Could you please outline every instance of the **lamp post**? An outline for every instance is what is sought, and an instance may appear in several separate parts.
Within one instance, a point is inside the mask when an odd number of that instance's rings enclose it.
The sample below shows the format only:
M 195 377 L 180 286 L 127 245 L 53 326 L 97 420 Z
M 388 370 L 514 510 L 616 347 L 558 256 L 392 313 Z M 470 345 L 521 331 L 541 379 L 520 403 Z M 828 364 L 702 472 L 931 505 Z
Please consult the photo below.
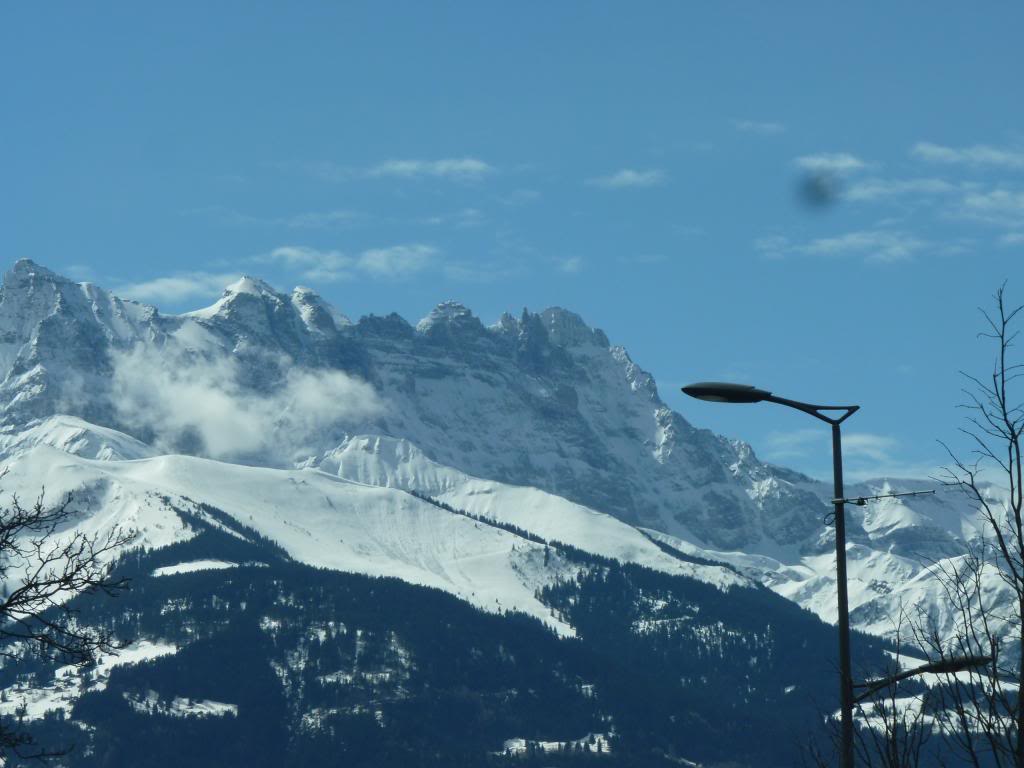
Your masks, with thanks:
M 687 395 L 706 401 L 732 403 L 755 403 L 765 401 L 787 406 L 809 414 L 831 425 L 834 481 L 834 517 L 836 540 L 841 715 L 841 768 L 854 768 L 853 721 L 853 687 L 850 652 L 850 637 L 846 559 L 846 544 L 840 424 L 859 409 L 858 405 L 846 406 L 814 405 L 775 396 L 771 392 L 746 385 L 717 382 L 702 382 L 683 387 L 682 391 Z M 835 416 L 827 415 L 830 412 L 842 412 Z

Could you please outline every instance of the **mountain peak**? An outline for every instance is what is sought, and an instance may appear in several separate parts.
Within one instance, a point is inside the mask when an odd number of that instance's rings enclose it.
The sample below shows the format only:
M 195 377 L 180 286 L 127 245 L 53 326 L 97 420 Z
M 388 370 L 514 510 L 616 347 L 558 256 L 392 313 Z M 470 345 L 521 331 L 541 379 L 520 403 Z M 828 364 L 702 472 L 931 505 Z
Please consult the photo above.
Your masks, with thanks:
M 270 295 L 276 297 L 277 293 L 269 284 L 258 278 L 247 275 L 243 275 L 240 279 L 226 287 L 224 295 L 237 294 Z
M 307 327 L 312 331 L 329 332 L 345 326 L 352 325 L 352 321 L 345 315 L 339 311 L 312 289 L 302 286 L 296 286 L 291 295 L 291 303 L 299 313 Z
M 70 282 L 68 279 L 61 276 L 27 258 L 23 258 L 16 261 L 9 271 L 5 274 L 5 283 L 11 282 L 11 278 L 22 281 L 26 279 L 39 278 L 50 281 L 61 282 Z
M 226 286 L 220 298 L 211 306 L 185 313 L 186 316 L 204 319 L 209 319 L 227 312 L 234 312 L 240 303 L 246 305 L 250 303 L 244 297 L 252 297 L 256 299 L 263 299 L 268 298 L 279 304 L 282 303 L 282 297 L 267 283 L 259 278 L 247 275 L 243 275 L 240 279 Z
M 557 306 L 545 309 L 540 314 L 551 342 L 559 346 L 576 346 L 582 343 L 595 343 L 600 346 L 609 347 L 609 342 L 604 332 L 599 329 L 592 329 L 578 314 Z
M 452 300 L 447 300 L 440 303 L 425 317 L 417 323 L 416 330 L 425 334 L 438 325 L 462 325 L 472 321 L 479 323 L 468 308 L 460 302 Z

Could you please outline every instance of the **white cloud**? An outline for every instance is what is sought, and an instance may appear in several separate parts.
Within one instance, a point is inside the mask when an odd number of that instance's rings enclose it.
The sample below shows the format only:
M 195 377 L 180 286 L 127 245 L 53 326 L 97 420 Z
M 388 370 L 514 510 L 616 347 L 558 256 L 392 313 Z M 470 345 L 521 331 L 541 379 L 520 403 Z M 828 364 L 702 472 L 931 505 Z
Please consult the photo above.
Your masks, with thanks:
M 801 248 L 804 253 L 811 255 L 830 256 L 859 255 L 870 261 L 891 262 L 906 260 L 912 258 L 914 254 L 926 247 L 926 242 L 904 232 L 867 230 L 850 232 L 835 237 L 821 238 L 812 241 Z
M 786 126 L 782 123 L 771 121 L 763 121 L 741 120 L 735 119 L 731 121 L 733 126 L 737 131 L 761 135 L 777 135 L 786 132 Z
M 426 268 L 439 250 L 431 246 L 422 244 L 408 244 L 366 250 L 354 255 L 349 255 L 337 250 L 324 250 L 303 246 L 288 245 L 276 248 L 269 253 L 256 258 L 259 263 L 275 262 L 298 272 L 305 279 L 315 282 L 336 282 L 351 279 L 358 275 L 376 278 L 402 278 Z
M 924 478 L 938 475 L 937 464 L 925 462 L 908 462 L 900 458 L 900 442 L 891 436 L 855 432 L 844 434 L 842 440 L 844 474 L 848 480 L 856 482 L 881 478 Z M 816 462 L 814 472 L 824 479 L 831 479 L 831 436 L 827 428 L 805 428 L 787 432 L 775 432 L 768 435 L 764 443 L 763 452 L 766 459 L 775 463 L 796 463 L 806 466 L 810 460 Z
M 822 429 L 807 428 L 786 432 L 773 432 L 768 435 L 765 441 L 764 454 L 769 460 L 779 462 L 807 457 L 815 452 L 821 446 L 825 439 Z
M 163 302 L 174 303 L 196 298 L 205 298 L 219 295 L 225 286 L 238 279 L 239 273 L 184 272 L 169 276 L 159 277 L 146 281 L 124 284 L 115 287 L 114 292 L 118 295 L 144 302 L 158 303 Z
M 260 457 L 284 464 L 305 458 L 317 450 L 321 442 L 337 436 L 339 428 L 378 416 L 385 406 L 371 385 L 339 371 L 316 371 L 298 368 L 286 360 L 271 361 L 266 370 L 276 369 L 282 379 L 272 391 L 260 393 L 242 386 L 242 366 L 235 358 L 193 359 L 139 347 L 130 351 L 113 353 L 112 404 L 120 420 L 134 433 L 151 441 L 160 449 L 234 460 Z
M 893 452 L 898 448 L 898 441 L 891 437 L 867 433 L 850 433 L 843 436 L 842 443 L 843 456 L 851 458 L 863 458 L 878 462 L 890 462 L 893 457 Z
M 537 190 L 524 188 L 514 190 L 508 194 L 498 198 L 498 201 L 504 205 L 513 206 L 519 206 L 531 203 L 541 198 L 541 193 Z
M 844 195 L 847 199 L 855 201 L 872 201 L 880 199 L 907 196 L 939 195 L 954 191 L 956 186 L 942 179 L 935 178 L 889 179 L 874 178 L 864 180 L 852 185 Z
M 77 280 L 85 282 L 95 281 L 96 277 L 96 271 L 91 265 L 83 264 L 71 264 L 62 268 L 63 273 L 68 275 Z
M 392 278 L 408 276 L 425 268 L 429 263 L 433 256 L 437 254 L 437 249 L 430 246 L 418 244 L 367 250 L 361 253 L 356 263 L 357 268 L 366 274 L 376 277 L 387 277 Z
M 355 259 L 337 250 L 322 250 L 304 246 L 289 245 L 276 248 L 269 253 L 255 260 L 262 262 L 277 262 L 290 269 L 299 271 L 303 278 L 317 282 L 335 282 L 352 278 Z
M 866 261 L 888 263 L 909 260 L 921 251 L 930 247 L 929 243 L 908 233 L 891 230 L 865 230 L 851 232 L 836 236 L 816 239 L 802 244 L 797 244 L 782 236 L 771 236 L 760 238 L 753 243 L 756 249 L 769 258 L 782 258 L 792 255 L 823 257 L 860 257 Z
M 993 224 L 1005 226 L 1018 227 L 1024 225 L 1024 191 L 1000 188 L 986 191 L 973 190 L 966 193 L 961 202 L 960 213 L 966 217 Z
M 471 157 L 447 158 L 437 160 L 397 159 L 386 161 L 369 169 L 365 175 L 372 177 L 419 178 L 424 177 L 442 178 L 459 181 L 476 181 L 494 172 L 495 168 L 484 161 Z
M 558 264 L 559 271 L 569 274 L 575 274 L 580 272 L 583 266 L 583 259 L 577 255 L 560 260 Z
M 641 188 L 647 188 L 664 184 L 667 179 L 665 172 L 659 169 L 640 170 L 630 169 L 622 169 L 612 174 L 587 180 L 589 184 L 608 189 Z
M 436 226 L 449 225 L 457 229 L 467 229 L 481 226 L 486 219 L 483 213 L 477 208 L 467 207 L 450 214 L 443 214 L 415 219 L 416 223 Z
M 1024 232 L 1011 232 L 1002 236 L 999 241 L 1001 245 L 1015 245 L 1024 244 Z
M 304 212 L 273 221 L 279 222 L 290 228 L 325 228 L 351 223 L 364 217 L 358 212 L 345 209 L 337 210 Z
M 620 263 L 646 265 L 663 263 L 668 261 L 668 255 L 664 253 L 650 252 L 652 253 L 641 253 L 624 256 L 619 256 L 617 259 Z
M 831 443 L 831 436 L 828 430 L 820 428 L 805 428 L 786 432 L 774 432 L 769 434 L 766 440 L 766 454 L 776 458 L 796 458 L 810 456 L 820 452 L 821 447 Z M 866 433 L 848 433 L 843 436 L 842 445 L 844 458 L 851 459 L 862 458 L 877 461 L 890 461 L 899 444 L 897 440 L 889 436 Z
M 829 173 L 842 174 L 856 171 L 865 167 L 865 163 L 854 155 L 847 153 L 818 153 L 820 154 L 807 155 L 796 158 L 795 164 L 803 170 L 815 173 Z
M 283 216 L 257 216 L 222 206 L 207 206 L 182 211 L 182 215 L 199 216 L 211 219 L 218 223 L 230 226 L 245 227 L 263 227 L 274 226 L 298 229 L 317 229 L 352 225 L 367 218 L 366 214 L 347 209 L 339 209 L 324 211 L 311 211 Z
M 785 257 L 793 252 L 794 244 L 787 237 L 780 235 L 769 235 L 756 238 L 753 242 L 753 248 L 767 258 L 776 259 L 780 259 Z
M 1002 148 L 981 144 L 960 148 L 954 148 L 926 142 L 919 142 L 910 150 L 913 156 L 924 161 L 947 164 L 967 165 L 973 167 L 995 167 L 1013 170 L 1024 169 L 1024 150 Z
M 443 273 L 447 279 L 459 282 L 485 284 L 510 278 L 522 272 L 523 266 L 517 259 L 500 259 L 502 260 L 446 262 L 443 266 Z

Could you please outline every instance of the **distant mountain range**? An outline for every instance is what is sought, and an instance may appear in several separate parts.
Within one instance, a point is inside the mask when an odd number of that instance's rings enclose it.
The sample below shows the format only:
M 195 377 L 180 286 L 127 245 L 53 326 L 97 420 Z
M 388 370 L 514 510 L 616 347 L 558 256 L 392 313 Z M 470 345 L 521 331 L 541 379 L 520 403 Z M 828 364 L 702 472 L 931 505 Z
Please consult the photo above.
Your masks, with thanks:
M 604 334 L 563 308 L 509 315 L 486 327 L 463 305 L 445 301 L 414 326 L 395 314 L 351 320 L 307 288 L 283 295 L 258 279 L 243 277 L 209 308 L 173 317 L 21 260 L 5 275 L 0 302 L 0 456 L 9 469 L 4 490 L 24 497 L 73 495 L 80 528 L 135 527 L 145 549 L 125 554 L 118 567 L 135 578 L 136 590 L 118 601 L 83 601 L 83 617 L 110 624 L 131 647 L 119 667 L 109 658 L 88 678 L 42 665 L 3 668 L 0 714 L 17 714 L 53 738 L 88 738 L 69 766 L 115 765 L 148 742 L 147 765 L 169 765 L 184 739 L 219 745 L 193 765 L 316 765 L 321 751 L 348 755 L 352 765 L 570 764 L 597 759 L 631 765 L 705 764 L 790 765 L 799 730 L 834 705 L 834 632 L 797 605 L 828 621 L 835 618 L 834 541 L 823 521 L 832 489 L 799 473 L 759 461 L 749 446 L 695 427 L 661 401 L 654 380 Z M 929 568 L 963 552 L 980 525 L 963 497 L 939 494 L 850 508 L 851 607 L 855 627 L 885 637 L 901 607 L 928 610 L 946 631 L 953 623 Z M 927 481 L 887 479 L 851 487 L 850 495 L 933 487 Z M 858 645 L 864 667 L 883 664 L 882 643 L 864 637 Z M 735 739 L 745 728 L 764 735 L 771 746 Z M 237 738 L 259 746 L 251 753 L 228 748 Z M 444 731 L 472 722 L 472 739 Z M 244 661 L 251 681 L 229 673 Z

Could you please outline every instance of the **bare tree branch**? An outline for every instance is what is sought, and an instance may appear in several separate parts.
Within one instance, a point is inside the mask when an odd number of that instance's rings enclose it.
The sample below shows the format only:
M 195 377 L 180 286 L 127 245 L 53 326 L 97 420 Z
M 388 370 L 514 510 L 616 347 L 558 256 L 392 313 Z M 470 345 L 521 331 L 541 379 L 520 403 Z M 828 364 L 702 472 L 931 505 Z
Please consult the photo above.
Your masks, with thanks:
M 54 506 L 47 506 L 41 492 L 31 507 L 23 505 L 17 496 L 12 496 L 8 504 L 0 507 L 0 640 L 8 640 L 0 648 L 0 656 L 17 660 L 30 653 L 82 666 L 94 663 L 99 654 L 117 651 L 120 646 L 109 630 L 81 624 L 71 600 L 79 595 L 100 594 L 115 596 L 127 587 L 127 581 L 112 574 L 114 556 L 135 540 L 135 531 L 115 528 L 103 533 L 86 533 L 75 528 L 76 513 L 70 495 Z M 21 759 L 43 759 L 65 755 L 69 750 L 42 748 L 22 728 L 0 723 L 0 763 L 11 756 Z

